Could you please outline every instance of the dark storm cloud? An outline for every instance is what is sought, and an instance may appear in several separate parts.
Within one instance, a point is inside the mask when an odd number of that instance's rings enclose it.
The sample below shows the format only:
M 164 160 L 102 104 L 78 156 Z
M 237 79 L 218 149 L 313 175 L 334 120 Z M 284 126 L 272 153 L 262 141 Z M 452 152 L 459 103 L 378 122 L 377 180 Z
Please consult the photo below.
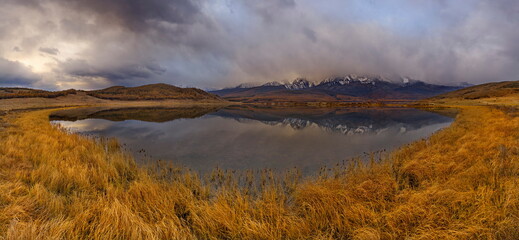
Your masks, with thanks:
M 253 11 L 257 14 L 263 18 L 263 20 L 270 24 L 276 24 L 276 18 L 282 17 L 283 12 L 291 9 L 296 6 L 296 2 L 293 0 L 272 0 L 268 1 L 243 1 Z
M 4 3 L 9 4 L 21 5 L 22 6 L 28 7 L 41 9 L 40 2 L 42 1 L 36 0 L 4 0 Z
M 0 11 L 0 58 L 26 60 L 31 64 L 42 64 L 30 57 L 36 54 L 41 55 L 53 75 L 46 80 L 47 85 L 69 82 L 74 84 L 83 81 L 82 86 L 99 86 L 103 84 L 121 84 L 136 85 L 154 82 L 166 82 L 179 85 L 216 88 L 247 82 L 282 81 L 304 76 L 316 81 L 332 75 L 357 74 L 379 74 L 387 76 L 404 76 L 436 83 L 480 82 L 519 79 L 519 2 L 510 0 L 425 1 L 401 0 L 375 1 L 347 0 L 330 0 L 325 3 L 306 0 L 243 1 L 239 0 L 64 0 L 7 0 L 7 4 Z M 24 51 L 13 51 L 13 46 L 17 46 Z M 44 57 L 40 52 L 53 55 Z M 20 74 L 32 71 L 28 68 Z
M 32 73 L 32 71 L 19 62 L 11 61 L 5 59 L 0 57 L 0 86 L 25 86 L 30 85 L 34 83 L 39 80 L 38 76 Z
M 126 65 L 116 68 L 102 69 L 98 69 L 90 64 L 85 59 L 69 59 L 66 61 L 60 63 L 60 70 L 67 74 L 79 77 L 99 77 L 108 79 L 111 82 L 115 84 L 119 84 L 123 82 L 127 84 L 133 85 L 135 80 L 144 80 L 155 77 L 155 76 L 164 74 L 167 71 L 163 67 L 156 63 L 148 63 L 144 65 Z
M 330 75 L 340 75 L 349 73 L 366 74 L 380 74 L 394 76 L 407 76 L 432 82 L 454 84 L 464 81 L 475 83 L 494 81 L 519 79 L 518 60 L 519 34 L 516 30 L 519 18 L 518 5 L 516 1 L 494 1 L 486 0 L 459 2 L 448 2 L 394 0 L 385 6 L 379 2 L 357 1 L 330 1 L 326 4 L 310 6 L 309 1 L 298 1 L 297 5 L 273 16 L 274 22 L 260 26 L 256 34 L 244 42 L 255 43 L 252 52 L 246 48 L 237 50 L 236 68 L 249 75 L 251 79 L 259 80 L 263 78 L 275 80 L 285 79 L 289 80 L 297 75 L 307 76 L 316 81 Z M 260 16 L 264 15 L 264 7 L 254 8 Z M 354 5 L 370 5 L 369 11 Z M 318 44 L 314 44 L 318 38 Z
M 178 24 L 185 24 L 194 21 L 195 17 L 199 12 L 198 4 L 193 0 L 103 0 L 49 0 L 58 3 L 64 6 L 77 11 L 87 12 L 94 15 L 103 24 L 116 24 L 124 27 L 132 31 L 145 31 L 157 21 Z
M 317 40 L 316 32 L 311 29 L 304 27 L 302 31 L 303 31 L 304 35 L 313 42 L 315 43 Z
M 196 48 L 200 41 L 196 39 L 190 39 L 185 36 L 191 26 L 204 20 L 200 13 L 199 4 L 196 0 L 116 0 L 112 1 L 98 0 L 83 1 L 79 0 L 48 0 L 77 12 L 84 20 L 80 21 L 73 16 L 63 17 L 60 21 L 60 28 L 78 39 L 89 38 L 91 48 L 85 51 L 83 60 L 74 60 L 59 64 L 57 70 L 75 77 L 98 77 L 105 78 L 112 84 L 140 85 L 150 82 L 166 80 L 163 76 L 166 70 L 159 61 L 167 61 L 167 54 L 176 54 L 172 49 L 181 48 L 185 45 L 191 45 L 190 49 Z M 94 21 L 87 21 L 93 17 Z
M 39 50 L 41 52 L 52 55 L 58 55 L 59 53 L 59 49 L 55 48 L 44 47 L 40 47 Z

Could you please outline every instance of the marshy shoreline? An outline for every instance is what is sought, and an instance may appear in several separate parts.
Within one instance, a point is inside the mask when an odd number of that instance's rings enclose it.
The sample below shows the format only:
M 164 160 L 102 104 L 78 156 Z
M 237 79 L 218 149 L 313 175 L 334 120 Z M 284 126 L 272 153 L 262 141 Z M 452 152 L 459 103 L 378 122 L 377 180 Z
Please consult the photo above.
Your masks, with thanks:
M 358 161 L 346 166 L 339 166 L 315 177 L 301 180 L 295 172 L 273 177 L 268 171 L 261 175 L 258 184 L 246 184 L 251 180 L 247 176 L 240 178 L 228 172 L 216 171 L 206 181 L 193 172 L 166 166 L 159 172 L 137 166 L 131 156 L 123 151 L 116 140 L 97 141 L 65 131 L 49 124 L 48 115 L 56 109 L 16 112 L 3 116 L 7 124 L 0 137 L 0 157 L 3 166 L 0 175 L 0 237 L 7 239 L 43 239 L 54 238 L 77 239 L 361 239 L 467 239 L 519 239 L 519 162 L 519 118 L 513 111 L 489 106 L 458 106 L 460 112 L 453 124 L 430 137 L 402 147 L 382 159 L 365 163 Z

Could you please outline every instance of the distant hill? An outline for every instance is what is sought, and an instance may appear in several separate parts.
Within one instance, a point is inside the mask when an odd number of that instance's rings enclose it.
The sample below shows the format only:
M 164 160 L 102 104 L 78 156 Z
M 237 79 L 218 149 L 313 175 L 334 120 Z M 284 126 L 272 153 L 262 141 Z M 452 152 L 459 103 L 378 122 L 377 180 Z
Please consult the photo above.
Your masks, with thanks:
M 115 86 L 100 90 L 88 91 L 87 94 L 98 98 L 114 100 L 164 100 L 168 99 L 187 100 L 222 100 L 219 97 L 196 88 L 182 88 L 162 83 L 160 84 L 153 84 L 136 87 Z
M 420 81 L 405 79 L 400 83 L 390 82 L 381 77 L 367 77 L 361 76 L 349 75 L 344 77 L 338 77 L 328 78 L 318 83 L 313 83 L 301 78 L 287 84 L 273 82 L 258 86 L 245 87 L 241 85 L 237 87 L 213 91 L 210 92 L 232 101 L 255 102 L 279 101 L 296 102 L 326 102 L 343 101 L 390 100 L 419 100 L 462 88 L 459 86 L 449 86 L 429 84 Z
M 77 91 L 73 89 L 61 91 L 48 91 L 35 89 L 25 88 L 0 88 L 0 99 L 17 98 L 33 98 L 38 97 L 49 98 L 53 98 L 70 94 L 75 94 L 76 92 Z
M 515 96 L 519 95 L 519 81 L 507 81 L 501 82 L 488 83 L 469 87 L 461 89 L 430 98 L 431 100 L 450 99 L 465 99 L 470 100 L 488 98 L 495 98 L 500 97 Z
M 53 98 L 79 93 L 88 95 L 99 99 L 116 100 L 212 100 L 221 101 L 222 99 L 217 96 L 196 88 L 182 88 L 166 84 L 152 84 L 136 87 L 115 86 L 104 89 L 90 91 L 74 90 L 74 89 L 62 91 L 49 91 L 26 88 L 0 88 L 0 99 L 19 98 L 36 98 L 40 97 L 47 98 Z

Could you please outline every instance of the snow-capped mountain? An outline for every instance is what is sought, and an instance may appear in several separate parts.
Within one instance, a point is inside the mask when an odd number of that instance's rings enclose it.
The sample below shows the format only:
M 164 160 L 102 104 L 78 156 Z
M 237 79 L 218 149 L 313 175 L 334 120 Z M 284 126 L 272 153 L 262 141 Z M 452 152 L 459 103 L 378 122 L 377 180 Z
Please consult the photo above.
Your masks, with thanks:
M 240 84 L 233 88 L 251 88 L 259 86 L 258 84 L 250 83 L 244 83 Z
M 345 85 L 350 84 L 356 82 L 362 84 L 370 84 L 375 85 L 377 81 L 382 81 L 381 78 L 375 78 L 371 77 L 352 75 L 354 74 L 351 75 L 334 77 L 330 77 L 325 79 L 318 84 L 319 85 Z
M 407 77 L 403 77 L 396 81 L 391 80 L 381 76 L 360 76 L 351 74 L 344 76 L 338 76 L 325 78 L 321 82 L 315 83 L 303 78 L 296 79 L 291 83 L 284 84 L 277 82 L 271 82 L 258 86 L 245 87 L 246 85 L 242 84 L 235 88 L 224 89 L 210 92 L 228 99 L 237 101 L 270 102 L 274 101 L 289 102 L 306 102 L 355 101 L 378 100 L 401 100 L 422 99 L 462 88 L 461 86 L 449 86 L 430 84 L 417 80 L 412 79 Z
M 262 85 L 261 86 L 273 87 L 282 86 L 283 86 L 283 84 L 275 81 L 271 82 L 269 82 Z
M 298 78 L 291 83 L 287 84 L 284 85 L 286 89 L 295 90 L 305 89 L 310 88 L 315 86 L 315 84 L 303 78 Z

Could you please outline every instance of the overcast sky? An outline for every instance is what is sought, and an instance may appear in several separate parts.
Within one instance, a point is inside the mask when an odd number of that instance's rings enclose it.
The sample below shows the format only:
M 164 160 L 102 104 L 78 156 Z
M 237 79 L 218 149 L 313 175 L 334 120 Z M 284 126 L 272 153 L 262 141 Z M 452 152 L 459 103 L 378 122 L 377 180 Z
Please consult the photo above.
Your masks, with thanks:
M 211 89 L 252 82 L 287 81 L 301 76 L 313 81 L 336 75 L 357 74 L 381 75 L 393 77 L 404 76 L 433 83 L 456 84 L 462 82 L 479 83 L 492 81 L 519 80 L 519 2 L 515 0 L 379 0 L 270 0 L 260 1 L 236 0 L 0 0 L 0 86 L 22 86 L 50 89 L 92 89 L 118 85 L 132 86 L 158 82 Z

